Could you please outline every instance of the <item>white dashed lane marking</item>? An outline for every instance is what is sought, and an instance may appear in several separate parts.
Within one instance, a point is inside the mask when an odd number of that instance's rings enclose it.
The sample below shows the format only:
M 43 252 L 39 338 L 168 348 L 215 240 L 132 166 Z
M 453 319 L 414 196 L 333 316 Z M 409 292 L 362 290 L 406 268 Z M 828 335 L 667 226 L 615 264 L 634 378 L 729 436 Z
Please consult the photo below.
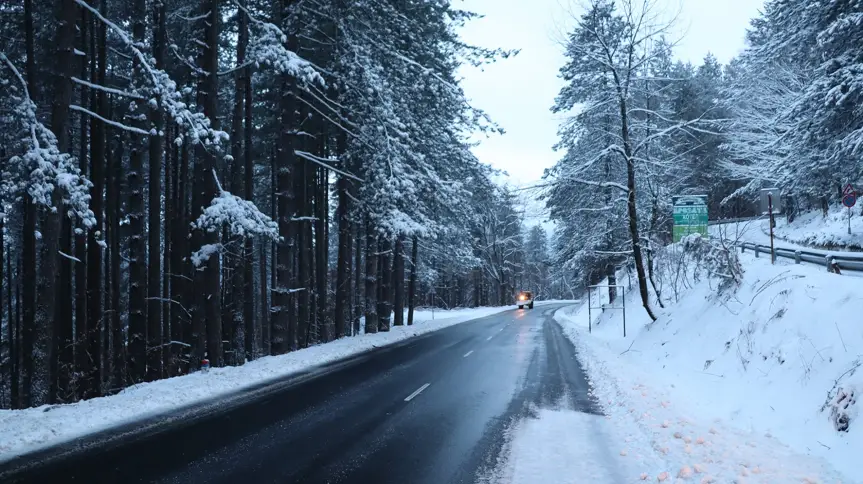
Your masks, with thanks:
M 430 386 L 430 383 L 427 383 L 423 385 L 410 395 L 404 399 L 405 403 L 410 401 L 417 396 L 428 387 Z

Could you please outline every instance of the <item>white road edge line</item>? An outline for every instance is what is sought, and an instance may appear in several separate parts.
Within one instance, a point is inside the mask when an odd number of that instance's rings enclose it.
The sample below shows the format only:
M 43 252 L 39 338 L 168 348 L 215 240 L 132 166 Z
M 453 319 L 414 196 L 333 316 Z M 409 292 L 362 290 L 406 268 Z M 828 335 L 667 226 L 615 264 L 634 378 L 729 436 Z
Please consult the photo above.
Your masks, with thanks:
M 472 354 L 474 350 L 471 350 L 469 351 L 465 354 L 462 356 L 466 358 L 467 357 Z
M 418 395 L 428 387 L 430 386 L 430 383 L 426 383 L 410 395 L 404 399 L 405 403 L 410 401 Z

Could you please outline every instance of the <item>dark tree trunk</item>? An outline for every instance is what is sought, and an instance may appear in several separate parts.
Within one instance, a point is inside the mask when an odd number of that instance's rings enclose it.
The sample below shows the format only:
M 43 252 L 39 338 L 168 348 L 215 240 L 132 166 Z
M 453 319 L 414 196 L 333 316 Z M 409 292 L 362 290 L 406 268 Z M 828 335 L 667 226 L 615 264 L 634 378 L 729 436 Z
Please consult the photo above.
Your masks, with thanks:
M 13 280 L 12 261 L 12 253 L 6 253 L 6 282 L 7 336 L 9 347 L 10 394 L 10 409 L 14 409 L 18 408 L 19 389 L 19 368 L 20 345 L 19 336 L 20 336 L 18 319 L 13 311 L 13 284 L 16 288 L 20 286 Z M 15 306 L 20 308 L 20 301 L 16 300 Z
M 654 196 L 651 209 L 651 218 L 648 239 L 649 246 L 646 248 L 647 264 L 647 271 L 648 277 L 657 299 L 657 302 L 661 308 L 665 307 L 662 301 L 661 291 L 657 287 L 654 276 L 653 241 L 655 232 L 658 227 L 659 210 L 657 197 Z
M 126 365 L 126 352 L 125 341 L 121 319 L 120 297 L 121 285 L 121 256 L 120 251 L 121 243 L 120 222 L 121 200 L 120 194 L 122 185 L 123 136 L 119 135 L 110 161 L 106 165 L 110 170 L 105 169 L 108 176 L 106 187 L 106 221 L 108 233 L 109 255 L 110 268 L 107 272 L 106 286 L 110 288 L 110 304 L 105 304 L 109 309 L 106 313 L 109 319 L 111 356 L 112 386 L 116 390 L 124 388 L 127 380 Z
M 271 308 L 270 299 L 268 296 L 269 291 L 267 267 L 267 249 L 268 242 L 262 241 L 260 245 L 259 256 L 259 284 L 261 311 L 260 324 L 260 347 L 259 352 L 261 356 L 267 355 L 271 355 L 271 335 L 270 316 Z M 275 258 L 275 254 L 273 254 L 272 258 Z
M 215 367 L 223 366 L 220 278 L 220 260 L 217 254 L 213 254 L 203 264 L 203 270 L 196 271 L 196 288 L 199 299 L 195 311 L 198 329 L 206 329 L 206 352 L 211 365 Z M 201 23 L 203 45 L 201 50 L 200 67 L 207 74 L 200 77 L 198 88 L 198 101 L 205 115 L 211 120 L 213 129 L 219 129 L 218 104 L 218 67 L 220 20 L 219 0 L 202 0 L 202 10 L 207 19 Z M 193 219 L 197 218 L 202 207 L 210 204 L 217 194 L 216 168 L 217 164 L 214 152 L 199 144 L 196 156 L 196 172 L 195 182 L 198 186 Z M 207 246 L 219 245 L 220 237 L 218 231 L 201 233 L 197 230 L 199 244 L 192 245 L 197 249 Z
M 366 240 L 365 249 L 366 253 L 365 288 L 365 333 L 377 333 L 378 329 L 378 317 L 376 304 L 377 296 L 377 280 L 378 268 L 377 264 L 378 260 L 377 251 L 377 234 L 369 221 L 366 221 L 365 236 Z
M 641 297 L 643 306 L 651 320 L 655 321 L 657 319 L 650 305 L 646 274 L 645 273 L 638 223 L 636 196 L 635 167 L 635 160 L 632 153 L 632 148 L 629 136 L 628 111 L 625 100 L 621 97 L 619 105 L 621 120 L 621 133 L 627 168 L 627 205 L 629 228 L 632 244 L 633 256 L 638 277 L 639 292 Z
M 315 171 L 305 160 L 298 160 L 296 165 L 298 172 L 295 180 L 297 190 L 296 194 L 297 216 L 303 220 L 298 223 L 297 246 L 297 255 L 299 286 L 300 290 L 297 294 L 298 317 L 297 326 L 297 341 L 301 348 L 308 346 L 310 326 L 310 303 L 313 286 L 311 278 L 311 267 L 312 249 L 311 230 L 312 224 L 308 217 L 313 216 L 310 208 L 313 189 L 310 185 L 311 172 Z
M 58 211 L 47 209 L 42 210 L 40 267 L 37 278 L 35 325 L 38 332 L 36 353 L 31 356 L 36 362 L 34 370 L 32 404 L 53 403 L 57 399 L 58 357 L 57 350 L 63 329 L 57 325 L 62 321 L 58 314 L 58 296 L 63 296 L 62 291 L 58 293 L 60 285 L 58 260 L 59 256 L 61 229 L 60 216 L 62 212 L 59 189 L 55 189 L 52 195 L 52 204 Z M 57 137 L 57 145 L 60 152 L 68 152 L 70 147 L 69 130 L 70 119 L 69 112 L 73 91 L 71 79 L 75 63 L 73 51 L 78 10 L 74 0 L 60 0 L 59 4 L 55 42 L 55 72 L 51 124 L 51 129 Z
M 229 297 L 225 302 L 225 315 L 228 319 L 231 349 L 231 365 L 242 365 L 247 358 L 247 342 L 251 341 L 252 335 L 246 338 L 247 326 L 254 321 L 243 323 L 245 286 L 252 284 L 251 278 L 247 280 L 244 268 L 249 266 L 252 262 L 245 253 L 245 242 L 239 236 L 231 236 L 231 246 L 244 247 L 239 256 L 225 257 L 225 265 L 226 282 L 230 285 Z M 231 186 L 230 190 L 235 194 L 246 193 L 243 189 L 245 164 L 243 158 L 243 126 L 245 95 L 244 83 L 246 82 L 245 69 L 236 73 L 234 87 L 234 101 L 231 122 Z M 237 48 L 237 65 L 244 63 L 249 30 L 246 25 L 247 15 L 239 13 L 239 34 Z
M 296 318 L 294 312 L 294 298 L 291 292 L 295 278 L 294 271 L 293 249 L 295 229 L 295 224 L 291 220 L 293 213 L 293 176 L 297 176 L 294 149 L 294 136 L 290 128 L 294 126 L 296 103 L 294 97 L 293 79 L 285 77 L 283 81 L 280 103 L 281 117 L 279 142 L 277 148 L 277 187 L 273 195 L 278 201 L 278 213 L 279 233 L 282 239 L 278 244 L 277 269 L 276 273 L 277 283 L 273 290 L 275 296 L 273 303 L 275 310 L 272 329 L 272 354 L 282 354 L 294 348 L 296 333 Z
M 360 320 L 365 311 L 365 306 L 363 290 L 363 277 L 362 279 L 363 269 L 362 260 L 363 238 L 361 224 L 356 222 L 352 225 L 354 226 L 355 253 L 355 260 L 354 267 L 355 271 L 354 282 L 355 284 L 353 292 L 354 298 L 354 304 L 353 335 L 358 335 L 360 331 Z
M 35 324 L 36 284 L 36 211 L 34 202 L 30 194 L 26 190 L 23 196 L 22 246 L 21 265 L 18 272 L 22 280 L 22 297 L 17 298 L 18 306 L 23 308 L 20 339 L 22 356 L 21 377 L 21 390 L 18 402 L 20 407 L 26 408 L 32 405 L 32 382 L 34 375 L 34 361 L 33 354 L 35 347 L 36 330 Z M 34 33 L 32 0 L 24 0 L 24 26 L 26 50 L 26 67 L 28 88 L 31 98 L 36 97 L 35 82 L 36 78 L 34 44 Z
M 163 378 L 175 375 L 175 366 L 174 353 L 172 341 L 178 341 L 173 338 L 171 320 L 172 322 L 172 313 L 180 309 L 175 307 L 171 297 L 171 273 L 172 269 L 171 258 L 173 243 L 172 239 L 173 231 L 169 221 L 176 216 L 174 185 L 174 169 L 179 150 L 175 143 L 168 141 L 177 138 L 171 126 L 169 125 L 166 129 L 165 157 L 163 162 L 164 194 L 163 242 L 164 246 L 161 259 L 162 269 L 161 291 L 162 305 L 162 342 L 161 353 Z
M 408 317 L 407 324 L 412 326 L 414 313 L 416 290 L 417 274 L 419 262 L 418 255 L 418 237 L 414 235 L 412 244 L 411 267 L 408 290 Z
M 88 326 L 86 248 L 86 233 L 81 232 L 75 235 L 75 258 L 79 261 L 74 264 L 75 292 L 74 328 L 69 323 L 68 340 L 61 353 L 61 359 L 64 363 L 60 385 L 62 401 L 75 401 L 83 395 L 91 368 L 84 358 L 76 358 L 76 353 L 86 351 Z M 95 37 L 88 13 L 82 9 L 80 23 L 80 51 L 89 53 L 87 58 L 81 57 L 81 66 L 80 73 L 81 79 L 87 79 L 88 59 L 95 59 Z M 88 130 L 89 116 L 79 113 L 79 148 L 78 163 L 82 175 L 88 176 Z M 82 85 L 80 91 L 80 106 L 94 105 L 95 95 Z M 79 374 L 74 388 L 70 387 L 70 377 L 74 374 Z M 69 270 L 73 268 L 72 262 L 67 259 Z M 91 65 L 92 73 L 96 72 L 96 65 Z M 85 366 L 79 366 L 78 361 L 85 361 Z M 68 226 L 69 236 L 71 237 L 72 226 Z
M 335 326 L 335 338 L 345 337 L 345 325 L 347 309 L 350 304 L 349 297 L 351 293 L 350 282 L 350 266 L 351 252 L 350 242 L 351 238 L 349 212 L 348 182 L 345 177 L 340 177 L 337 183 L 338 197 L 339 204 L 337 210 L 337 216 L 339 224 L 338 256 L 337 263 L 335 312 L 334 316 Z
M 315 249 L 316 273 L 315 277 L 316 287 L 316 316 L 318 323 L 318 329 L 322 334 L 321 341 L 328 342 L 333 339 L 333 333 L 328 316 L 328 296 L 327 292 L 329 247 L 328 238 L 328 194 L 329 190 L 328 181 L 328 172 L 323 169 L 318 169 L 317 182 L 316 212 L 315 233 Z M 321 156 L 325 155 L 323 145 L 320 152 Z
M 260 353 L 260 336 L 263 325 L 267 320 L 265 315 L 256 325 L 255 314 L 255 301 L 253 280 L 254 246 L 251 238 L 246 238 L 244 252 L 244 278 L 246 282 L 244 289 L 245 350 L 248 359 L 256 359 Z M 244 92 L 244 147 L 243 158 L 245 167 L 244 172 L 244 198 L 250 201 L 254 200 L 253 118 L 253 110 L 252 77 L 251 68 L 246 68 L 244 72 L 243 88 Z M 243 14 L 240 27 L 241 31 L 239 42 L 244 44 L 248 43 L 248 19 Z M 264 286 L 261 290 L 262 294 L 266 294 L 266 263 L 261 264 Z M 265 259 L 265 253 L 262 249 L 259 253 L 261 260 Z M 266 299 L 262 299 L 262 306 L 269 310 L 265 303 Z
M 288 155 L 285 151 L 292 150 L 289 139 L 288 146 L 279 146 L 278 190 L 273 194 L 278 200 L 278 210 L 279 230 L 282 240 L 278 243 L 277 266 L 276 274 L 277 284 L 273 289 L 275 311 L 273 318 L 271 341 L 272 353 L 276 355 L 285 353 L 291 349 L 293 334 L 290 327 L 292 318 L 291 297 L 290 291 L 292 287 L 293 276 L 292 272 L 293 265 L 291 243 L 293 234 L 290 209 L 291 177 L 289 165 L 289 161 L 292 155 Z M 288 129 L 284 123 L 285 117 L 294 117 L 285 110 L 283 112 L 283 130 Z M 283 132 L 283 142 L 286 137 Z
M 130 232 L 129 247 L 129 284 L 128 373 L 132 384 L 143 382 L 146 375 L 147 353 L 147 271 L 145 258 L 146 250 L 144 238 L 144 203 L 142 178 L 144 173 L 143 139 L 135 135 L 131 141 L 129 184 L 129 211 L 128 215 Z M 146 30 L 146 0 L 136 0 L 134 14 L 133 35 L 135 42 L 143 43 Z M 133 78 L 141 77 L 142 67 L 138 58 L 133 56 Z M 142 121 L 137 122 L 139 129 L 146 129 L 146 124 Z M 139 108 L 139 112 L 133 113 L 138 117 L 144 108 Z
M 102 375 L 101 371 L 102 301 L 102 245 L 105 235 L 103 211 L 104 171 L 105 162 L 106 128 L 105 123 L 93 117 L 90 121 L 90 180 L 93 184 L 90 191 L 90 208 L 95 217 L 96 225 L 88 234 L 87 253 L 87 318 L 85 327 L 78 334 L 86 334 L 87 343 L 79 341 L 79 371 L 89 368 L 83 387 L 85 397 L 98 396 L 101 392 Z M 91 83 L 104 85 L 106 78 L 107 36 L 106 27 L 102 22 L 98 22 L 97 26 L 96 65 L 91 71 Z M 106 92 L 95 89 L 91 101 L 91 111 L 108 118 Z M 101 14 L 106 15 L 106 0 L 101 1 Z
M 613 286 L 617 285 L 616 276 L 616 269 L 614 265 L 610 263 L 606 265 L 606 275 L 608 282 L 608 286 L 609 304 L 611 304 L 616 300 L 617 292 L 617 288 Z
M 354 268 L 352 263 L 353 245 L 355 239 L 354 224 L 349 221 L 348 226 L 348 239 L 346 253 L 347 257 L 346 262 L 347 267 L 346 272 L 347 279 L 345 282 L 345 289 L 346 293 L 345 302 L 345 326 L 343 336 L 351 335 L 355 334 L 353 328 L 354 315 L 356 310 L 355 304 L 355 293 L 353 287 Z
M 4 303 L 11 307 L 12 301 L 11 297 L 4 301 L 3 287 L 4 285 L 4 263 L 6 262 L 4 234 L 5 216 L 0 213 L 0 320 L 1 322 L 5 311 Z M 15 370 L 15 343 L 13 327 L 14 325 L 10 312 L 7 322 L 7 355 L 9 363 L 10 381 L 12 380 Z M 0 159 L 5 159 L 6 155 L 4 148 L 0 148 Z M 0 207 L 2 207 L 4 202 L 2 196 L 0 196 Z M 4 335 L 0 333 L 0 341 L 1 343 Z M 11 276 L 6 284 L 11 284 Z M 11 398 L 10 400 L 10 408 L 12 408 Z
M 172 340 L 190 345 L 193 344 L 192 336 L 193 324 L 192 315 L 186 311 L 192 306 L 193 297 L 190 285 L 192 273 L 191 265 L 187 256 L 190 252 L 189 229 L 189 193 L 190 188 L 189 173 L 190 164 L 189 157 L 190 153 L 188 145 L 184 144 L 179 150 L 179 156 L 174 157 L 174 181 L 175 187 L 172 191 L 174 195 L 176 209 L 172 215 L 171 258 L 170 268 L 172 272 L 171 283 L 171 299 L 181 304 L 182 310 L 172 311 L 171 326 Z M 186 346 L 171 344 L 174 374 L 182 374 L 196 364 Z M 181 363 L 185 352 L 188 357 L 188 363 Z
M 380 296 L 377 306 L 377 310 L 379 319 L 379 331 L 390 332 L 391 316 L 392 309 L 391 302 L 391 276 L 392 245 L 389 236 L 385 236 L 380 239 L 379 250 L 380 252 L 379 265 L 381 277 L 379 282 Z
M 404 236 L 399 235 L 396 239 L 393 260 L 393 279 L 392 283 L 394 287 L 394 326 L 400 326 L 404 325 L 404 308 L 405 304 L 404 297 L 404 278 L 405 274 L 404 251 Z
M 67 217 L 59 217 L 60 233 L 58 265 L 60 270 L 57 279 L 56 296 L 55 327 L 58 332 L 55 339 L 56 347 L 54 351 L 57 356 L 56 370 L 51 372 L 57 375 L 51 381 L 51 387 L 50 394 L 51 402 L 66 403 L 70 387 L 74 364 L 75 324 L 73 305 L 73 285 L 72 262 L 70 258 L 73 254 L 72 241 L 72 227 L 73 221 Z
M 162 195 L 161 178 L 164 150 L 162 133 L 163 121 L 161 104 L 149 108 L 150 130 L 156 132 L 149 137 L 149 174 L 148 207 L 149 211 L 148 230 L 147 298 L 147 365 L 146 380 L 151 381 L 161 378 L 163 371 L 162 350 L 162 324 L 161 317 L 162 313 L 161 262 L 162 258 L 161 251 Z M 156 1 L 153 6 L 153 58 L 158 69 L 165 69 L 164 60 L 166 33 L 166 10 L 164 1 Z

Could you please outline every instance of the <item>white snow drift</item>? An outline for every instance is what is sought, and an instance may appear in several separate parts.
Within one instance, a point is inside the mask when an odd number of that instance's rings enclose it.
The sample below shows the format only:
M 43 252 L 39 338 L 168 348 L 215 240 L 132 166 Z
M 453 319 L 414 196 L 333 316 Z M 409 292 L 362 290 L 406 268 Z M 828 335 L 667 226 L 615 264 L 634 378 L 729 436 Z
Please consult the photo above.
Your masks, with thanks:
M 858 418 L 856 399 L 863 388 L 863 327 L 860 323 L 863 292 L 859 279 L 830 274 L 812 266 L 800 266 L 780 260 L 773 267 L 767 259 L 741 256 L 745 272 L 740 288 L 717 295 L 714 280 L 694 280 L 686 273 L 688 285 L 676 302 L 670 297 L 657 322 L 649 323 L 634 285 L 627 295 L 628 338 L 623 339 L 621 311 L 607 311 L 595 318 L 592 334 L 588 334 L 588 314 L 585 306 L 562 309 L 555 316 L 574 342 L 611 424 L 622 436 L 617 454 L 636 462 L 641 472 L 630 471 L 623 482 L 648 481 L 802 483 L 860 482 L 863 478 L 857 459 L 863 454 L 863 419 Z M 624 284 L 635 280 L 621 274 Z M 567 478 L 558 482 L 587 482 Z

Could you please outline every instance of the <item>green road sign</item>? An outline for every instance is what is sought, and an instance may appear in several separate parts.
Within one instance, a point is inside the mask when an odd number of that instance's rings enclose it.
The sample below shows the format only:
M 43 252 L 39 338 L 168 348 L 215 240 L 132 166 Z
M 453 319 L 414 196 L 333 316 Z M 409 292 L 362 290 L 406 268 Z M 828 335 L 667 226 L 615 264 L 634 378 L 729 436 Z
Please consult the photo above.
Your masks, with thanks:
M 692 196 L 681 196 L 673 197 L 673 216 L 674 220 L 673 233 L 673 241 L 678 242 L 684 237 L 690 234 L 699 233 L 704 237 L 708 237 L 708 210 L 706 202 L 706 196 L 700 195 L 694 195 Z

